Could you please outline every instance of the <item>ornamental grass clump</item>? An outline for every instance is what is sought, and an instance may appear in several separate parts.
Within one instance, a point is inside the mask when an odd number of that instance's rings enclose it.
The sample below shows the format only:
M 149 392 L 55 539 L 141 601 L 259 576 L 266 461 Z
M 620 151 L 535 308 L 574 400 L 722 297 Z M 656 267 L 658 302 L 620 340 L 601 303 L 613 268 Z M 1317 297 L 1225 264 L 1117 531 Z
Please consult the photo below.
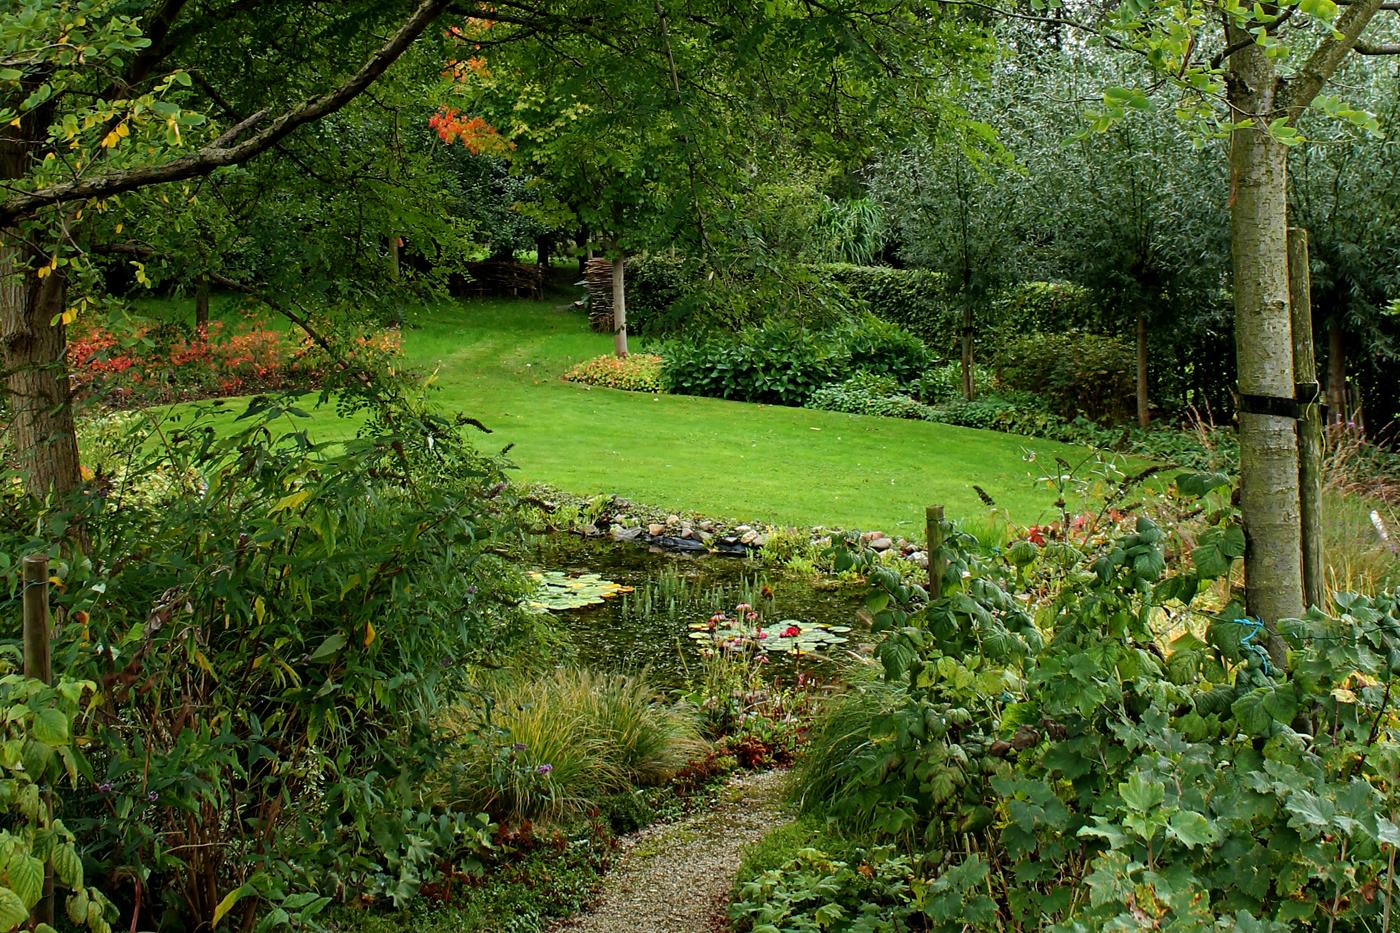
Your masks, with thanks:
M 457 741 L 440 777 L 440 796 L 452 807 L 469 812 L 485 811 L 504 822 L 542 821 L 556 822 L 587 813 L 609 795 L 630 787 L 660 785 L 704 750 L 693 716 L 666 705 L 642 675 L 611 675 L 582 670 L 562 670 L 542 678 L 504 686 L 495 692 L 489 714 L 483 718 L 460 706 L 447 717 L 446 725 Z

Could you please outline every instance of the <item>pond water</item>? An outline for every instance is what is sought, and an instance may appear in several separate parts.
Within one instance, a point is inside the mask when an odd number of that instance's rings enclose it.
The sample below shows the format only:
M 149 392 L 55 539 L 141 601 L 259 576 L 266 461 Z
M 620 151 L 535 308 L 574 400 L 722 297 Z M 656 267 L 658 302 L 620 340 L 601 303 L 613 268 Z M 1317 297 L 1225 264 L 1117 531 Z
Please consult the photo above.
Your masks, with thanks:
M 604 670 L 649 670 L 659 686 L 681 686 L 695 667 L 703 643 L 690 637 L 692 623 L 705 622 L 716 610 L 732 613 L 736 604 L 747 603 L 759 611 L 765 625 L 788 619 L 851 627 L 847 643 L 827 650 L 828 664 L 869 643 L 869 628 L 856 617 L 866 592 L 863 584 L 842 583 L 770 567 L 751 559 L 715 556 L 696 557 L 657 551 L 641 545 L 555 534 L 538 541 L 532 556 L 537 569 L 577 575 L 592 573 L 632 589 L 594 606 L 555 612 L 571 635 L 581 665 Z M 791 663 L 776 651 L 770 657 L 777 674 Z M 813 659 L 803 658 L 803 669 L 813 669 Z

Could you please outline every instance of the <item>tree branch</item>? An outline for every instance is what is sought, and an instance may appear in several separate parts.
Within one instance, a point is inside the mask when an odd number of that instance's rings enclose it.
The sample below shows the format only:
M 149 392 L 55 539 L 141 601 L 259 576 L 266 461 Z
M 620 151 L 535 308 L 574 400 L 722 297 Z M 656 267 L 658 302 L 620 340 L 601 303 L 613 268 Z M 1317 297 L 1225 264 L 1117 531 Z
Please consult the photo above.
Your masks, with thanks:
M 451 0 L 420 0 L 419 5 L 398 31 L 343 85 L 318 97 L 308 99 L 286 111 L 260 131 L 241 142 L 234 142 L 235 138 L 248 130 L 259 115 L 255 115 L 191 154 L 163 164 L 114 171 L 88 179 L 65 182 L 34 191 L 12 195 L 0 203 L 0 227 L 13 225 L 16 221 L 32 217 L 42 209 L 65 203 L 105 197 L 141 188 L 205 175 L 221 167 L 243 163 L 272 147 L 298 128 L 339 110 L 380 77 L 450 4 Z
M 1321 41 L 1308 60 L 1290 82 L 1288 88 L 1281 97 L 1282 108 L 1290 122 L 1294 122 L 1311 103 L 1356 44 L 1361 34 L 1380 9 L 1383 0 L 1359 0 L 1347 7 L 1334 24 L 1334 32 Z
M 1353 48 L 1358 54 L 1375 56 L 1388 55 L 1400 55 L 1400 43 L 1383 43 L 1375 44 L 1358 41 Z

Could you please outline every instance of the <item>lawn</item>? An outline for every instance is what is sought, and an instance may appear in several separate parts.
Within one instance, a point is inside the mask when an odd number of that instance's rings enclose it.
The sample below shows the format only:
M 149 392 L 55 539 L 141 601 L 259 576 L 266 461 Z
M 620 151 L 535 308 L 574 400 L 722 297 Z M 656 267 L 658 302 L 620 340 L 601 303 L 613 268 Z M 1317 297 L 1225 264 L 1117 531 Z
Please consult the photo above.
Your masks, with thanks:
M 950 518 L 984 522 L 991 512 L 972 487 L 978 484 L 1014 522 L 1028 523 L 1052 516 L 1055 495 L 1035 478 L 1053 470 L 1057 454 L 1075 465 L 1090 455 L 1085 449 L 1011 435 L 922 422 L 689 397 L 624 392 L 565 383 L 559 377 L 572 363 L 610 351 L 612 337 L 589 332 L 583 315 L 557 294 L 552 300 L 481 300 L 441 303 L 412 313 L 403 352 L 412 367 L 437 373 L 437 400 L 444 409 L 468 413 L 493 429 L 479 441 L 491 451 L 506 447 L 523 480 L 547 483 L 576 494 L 615 493 L 651 505 L 737 519 L 913 532 L 921 529 L 924 505 L 943 504 Z M 354 430 L 327 407 L 313 412 L 308 431 L 318 440 L 333 440 Z M 159 306 L 143 302 L 147 314 Z

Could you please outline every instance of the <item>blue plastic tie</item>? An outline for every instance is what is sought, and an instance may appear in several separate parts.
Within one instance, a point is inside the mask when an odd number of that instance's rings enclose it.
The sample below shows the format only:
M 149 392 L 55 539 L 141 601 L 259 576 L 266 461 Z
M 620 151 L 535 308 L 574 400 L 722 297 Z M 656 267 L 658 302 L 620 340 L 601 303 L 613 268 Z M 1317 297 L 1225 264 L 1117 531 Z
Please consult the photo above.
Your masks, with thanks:
M 1262 631 L 1264 626 L 1262 620 L 1245 617 L 1235 619 L 1234 623 L 1250 630 L 1240 638 L 1240 646 L 1258 658 L 1261 662 L 1263 671 L 1267 675 L 1271 675 L 1271 668 L 1267 651 L 1263 646 L 1254 643 L 1253 639 Z

